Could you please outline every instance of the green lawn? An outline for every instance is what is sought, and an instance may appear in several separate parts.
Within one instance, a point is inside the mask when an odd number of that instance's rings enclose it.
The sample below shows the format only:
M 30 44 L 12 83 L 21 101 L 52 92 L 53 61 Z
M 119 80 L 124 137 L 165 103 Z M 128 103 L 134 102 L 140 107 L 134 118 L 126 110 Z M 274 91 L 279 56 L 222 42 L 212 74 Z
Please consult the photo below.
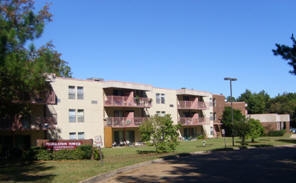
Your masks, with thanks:
M 104 157 L 103 161 L 88 160 L 72 161 L 38 161 L 31 163 L 20 162 L 16 163 L 2 163 L 0 166 L 0 182 L 68 182 L 77 182 L 99 174 L 105 173 L 112 170 L 129 165 L 166 156 L 168 156 L 183 153 L 187 153 L 201 151 L 221 150 L 225 150 L 225 141 L 227 150 L 232 149 L 232 138 L 220 138 L 216 139 L 207 139 L 204 147 L 202 140 L 189 141 L 181 142 L 174 153 L 158 154 L 154 152 L 154 148 L 145 146 L 137 147 L 119 147 L 102 149 Z M 255 143 L 250 143 L 248 140 L 248 146 L 252 146 L 257 147 L 296 144 L 296 139 L 292 139 L 286 136 L 287 137 L 264 137 L 257 139 Z M 235 138 L 235 146 L 238 148 L 241 139 Z

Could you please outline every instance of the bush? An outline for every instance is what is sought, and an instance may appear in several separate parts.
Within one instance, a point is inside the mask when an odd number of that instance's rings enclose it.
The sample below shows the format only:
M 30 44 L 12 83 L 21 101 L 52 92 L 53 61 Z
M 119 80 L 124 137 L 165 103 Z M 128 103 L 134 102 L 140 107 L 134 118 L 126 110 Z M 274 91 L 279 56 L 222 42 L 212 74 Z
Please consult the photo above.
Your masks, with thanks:
M 38 149 L 41 149 L 38 147 L 33 147 L 27 150 L 23 151 L 22 156 L 22 160 L 30 161 L 37 160 L 36 156 L 38 152 Z
M 276 131 L 272 131 L 268 132 L 268 134 L 266 135 L 271 136 L 283 136 L 286 132 L 286 130 L 278 130 Z
M 36 147 L 31 148 L 24 156 L 24 159 L 29 160 L 70 160 L 87 159 L 91 159 L 93 151 L 93 149 L 91 145 L 81 145 L 83 146 L 79 146 L 74 150 L 65 150 L 67 149 L 55 151 L 48 150 L 44 148 Z
M 46 149 L 42 148 L 35 148 L 34 150 L 33 148 L 35 158 L 33 159 L 40 160 L 52 160 L 53 156 L 52 158 L 52 152 Z
M 57 151 L 53 151 L 53 160 L 73 160 L 78 159 L 78 156 L 76 152 L 74 151 L 76 150 L 59 150 Z
M 104 155 L 103 155 L 101 150 L 98 148 L 94 147 L 93 150 L 93 159 L 98 160 L 102 160 L 104 157 Z
M 91 159 L 92 155 L 92 151 L 93 149 L 91 145 L 80 145 L 82 146 L 78 146 L 75 151 L 76 151 L 77 154 L 79 159 Z
M 200 135 L 196 138 L 201 139 L 205 139 L 207 137 L 204 135 Z

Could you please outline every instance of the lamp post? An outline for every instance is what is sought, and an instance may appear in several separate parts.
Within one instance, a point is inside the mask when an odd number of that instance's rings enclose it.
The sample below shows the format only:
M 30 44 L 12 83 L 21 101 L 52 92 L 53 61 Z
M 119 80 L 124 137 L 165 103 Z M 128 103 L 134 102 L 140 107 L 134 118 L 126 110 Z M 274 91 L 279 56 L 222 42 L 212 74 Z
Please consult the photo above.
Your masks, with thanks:
M 231 112 L 232 122 L 231 120 L 233 126 L 233 111 L 232 98 L 233 100 L 232 95 L 232 81 L 236 81 L 237 79 L 238 78 L 225 77 L 224 80 L 229 80 L 230 82 L 230 95 L 231 99 L 230 97 L 231 108 Z M 231 129 L 232 141 L 232 146 L 234 146 L 234 141 L 233 128 Z

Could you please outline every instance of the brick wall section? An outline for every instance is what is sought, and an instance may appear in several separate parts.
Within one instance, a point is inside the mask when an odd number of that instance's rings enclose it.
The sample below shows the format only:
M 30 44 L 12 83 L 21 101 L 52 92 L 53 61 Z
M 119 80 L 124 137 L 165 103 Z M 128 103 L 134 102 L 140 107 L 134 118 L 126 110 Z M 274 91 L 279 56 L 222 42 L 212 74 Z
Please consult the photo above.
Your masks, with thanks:
M 214 121 L 214 123 L 220 123 L 223 115 L 223 113 L 225 106 L 225 97 L 222 95 L 213 95 L 213 100 L 215 100 L 213 107 L 213 111 L 216 115 L 216 117 Z
M 243 115 L 247 115 L 246 104 L 245 102 L 232 102 L 233 109 L 240 110 L 240 111 Z M 225 107 L 231 107 L 231 103 L 230 102 L 226 102 L 225 105 Z
M 231 107 L 231 103 L 229 102 L 225 102 L 225 97 L 222 95 L 215 95 L 217 94 L 213 95 L 213 100 L 215 100 L 215 102 L 213 103 L 217 104 L 213 106 L 213 112 L 216 113 L 216 118 L 214 122 L 215 123 L 220 123 L 223 115 L 224 109 L 226 107 Z M 237 110 L 241 110 L 240 111 L 243 115 L 247 115 L 246 104 L 245 102 L 232 102 L 232 105 L 233 109 Z

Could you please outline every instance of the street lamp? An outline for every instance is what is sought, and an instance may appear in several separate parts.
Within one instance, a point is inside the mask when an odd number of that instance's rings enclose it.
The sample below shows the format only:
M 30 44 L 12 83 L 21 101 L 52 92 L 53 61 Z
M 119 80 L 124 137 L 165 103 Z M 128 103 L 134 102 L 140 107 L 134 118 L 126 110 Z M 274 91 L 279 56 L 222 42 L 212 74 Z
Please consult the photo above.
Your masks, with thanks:
M 230 100 L 231 106 L 231 110 L 232 124 L 233 126 L 233 111 L 232 98 L 233 100 L 232 95 L 232 81 L 236 81 L 237 79 L 238 78 L 225 77 L 224 80 L 229 80 L 230 82 L 230 98 L 231 96 Z M 232 139 L 232 146 L 234 146 L 234 141 L 233 128 L 231 129 Z

